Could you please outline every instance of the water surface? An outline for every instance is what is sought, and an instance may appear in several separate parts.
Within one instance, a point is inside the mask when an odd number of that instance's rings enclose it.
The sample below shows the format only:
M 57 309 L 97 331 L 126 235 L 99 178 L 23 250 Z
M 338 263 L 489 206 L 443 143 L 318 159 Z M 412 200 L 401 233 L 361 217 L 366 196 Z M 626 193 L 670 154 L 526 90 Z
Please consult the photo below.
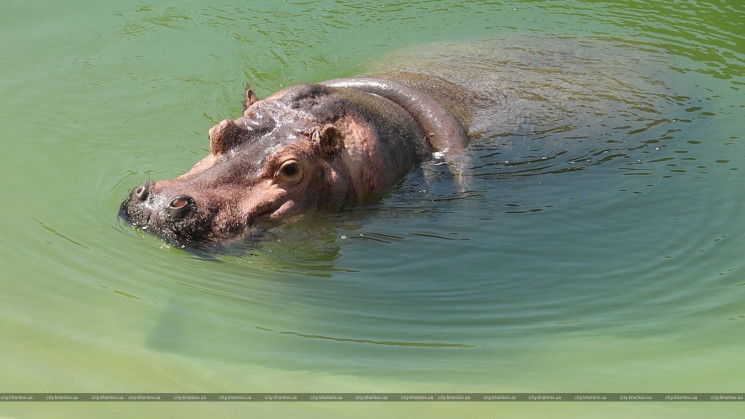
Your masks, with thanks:
M 742 91 L 745 81 L 745 8 L 737 1 L 659 3 L 559 1 L 533 2 L 370 4 L 263 2 L 235 5 L 207 1 L 109 4 L 76 0 L 63 3 L 11 2 L 0 16 L 0 47 L 5 58 L 0 72 L 3 200 L 0 270 L 1 392 L 575 392 L 742 392 L 745 304 L 743 189 Z M 287 85 L 350 76 L 401 62 L 399 50 L 416 57 L 432 44 L 473 45 L 475 41 L 500 46 L 502 58 L 470 62 L 452 76 L 466 78 L 482 64 L 488 72 L 504 65 L 502 82 L 513 86 L 536 69 L 524 57 L 543 57 L 573 70 L 564 78 L 616 105 L 596 114 L 572 107 L 571 86 L 557 77 L 551 96 L 568 111 L 525 118 L 484 125 L 472 148 L 468 189 L 462 191 L 442 165 L 427 164 L 410 175 L 380 203 L 268 234 L 262 244 L 239 253 L 212 256 L 176 249 L 115 219 L 120 201 L 141 181 L 179 176 L 208 152 L 207 129 L 220 120 L 240 114 L 242 91 L 249 82 L 262 98 Z M 705 410 L 731 415 L 739 405 L 601 405 L 366 405 L 276 406 L 236 404 L 68 405 L 0 404 L 0 416 L 122 414 L 174 411 L 191 414 L 303 413 L 325 416 L 342 410 L 373 416 L 422 411 L 435 416 L 458 412 L 591 413 L 612 407 L 621 417 L 634 413 L 700 416 Z M 592 66 L 556 58 L 571 53 Z M 522 84 L 520 92 L 542 87 Z

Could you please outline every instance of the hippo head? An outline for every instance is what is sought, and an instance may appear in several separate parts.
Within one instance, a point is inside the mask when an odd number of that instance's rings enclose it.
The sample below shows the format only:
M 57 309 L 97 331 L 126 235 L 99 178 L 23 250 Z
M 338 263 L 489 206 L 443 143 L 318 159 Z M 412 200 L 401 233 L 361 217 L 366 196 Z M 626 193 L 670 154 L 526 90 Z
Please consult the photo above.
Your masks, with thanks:
M 191 246 L 251 235 L 262 223 L 294 216 L 314 207 L 339 205 L 347 200 L 352 188 L 345 173 L 337 169 L 343 149 L 342 134 L 337 126 L 312 114 L 302 102 L 327 93 L 332 88 L 316 85 L 298 85 L 276 94 L 265 100 L 259 100 L 249 88 L 246 97 L 246 109 L 242 117 L 234 120 L 223 120 L 209 130 L 210 154 L 199 162 L 188 172 L 172 180 L 148 181 L 136 187 L 121 205 L 119 216 L 132 225 L 154 233 L 172 244 Z

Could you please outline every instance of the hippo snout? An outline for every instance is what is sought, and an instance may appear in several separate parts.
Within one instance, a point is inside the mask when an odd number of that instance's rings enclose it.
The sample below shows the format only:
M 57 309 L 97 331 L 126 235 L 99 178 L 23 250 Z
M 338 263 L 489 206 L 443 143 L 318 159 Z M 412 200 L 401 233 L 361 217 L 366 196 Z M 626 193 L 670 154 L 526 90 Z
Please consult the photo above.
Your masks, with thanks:
M 171 243 L 183 243 L 201 239 L 207 232 L 204 224 L 206 216 L 198 210 L 197 201 L 193 196 L 181 193 L 168 193 L 156 187 L 156 183 L 152 181 L 146 181 L 131 191 L 130 196 L 120 205 L 119 217 L 128 223 L 136 227 L 151 231 L 161 236 Z
M 131 192 L 129 198 L 122 203 L 119 215 L 127 221 L 144 226 L 158 214 L 161 214 L 164 219 L 181 219 L 191 212 L 196 206 L 195 200 L 192 196 L 185 194 L 179 194 L 171 197 L 161 196 L 156 196 L 153 192 L 156 183 L 152 181 L 146 181 Z

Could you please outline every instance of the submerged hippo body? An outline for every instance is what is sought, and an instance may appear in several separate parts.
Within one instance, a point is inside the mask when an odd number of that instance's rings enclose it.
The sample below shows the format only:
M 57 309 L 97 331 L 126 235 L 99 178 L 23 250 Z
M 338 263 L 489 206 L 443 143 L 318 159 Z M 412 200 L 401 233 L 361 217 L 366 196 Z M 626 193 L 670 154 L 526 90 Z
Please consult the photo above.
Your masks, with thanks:
M 513 40 L 449 43 L 419 47 L 382 57 L 366 69 L 371 76 L 292 86 L 260 101 L 249 88 L 246 98 L 246 110 L 239 119 L 222 121 L 209 131 L 211 153 L 187 173 L 175 179 L 140 184 L 121 205 L 120 215 L 133 225 L 152 232 L 174 244 L 197 246 L 254 235 L 266 222 L 291 219 L 314 208 L 331 209 L 376 200 L 418 164 L 430 158 L 435 151 L 443 154 L 461 190 L 477 190 L 469 183 L 507 176 L 570 172 L 629 156 L 630 150 L 643 150 L 648 143 L 659 149 L 659 142 L 667 137 L 665 124 L 688 112 L 687 95 L 679 90 L 687 84 L 673 80 L 665 58 L 620 45 L 588 39 L 517 37 Z M 482 188 L 500 187 L 497 183 L 489 181 Z M 647 132 L 658 128 L 662 133 Z
M 245 113 L 239 119 L 222 121 L 209 130 L 210 154 L 199 162 L 188 172 L 175 179 L 144 183 L 134 189 L 120 207 L 120 216 L 134 226 L 150 231 L 173 244 L 195 246 L 248 236 L 263 222 L 290 218 L 315 208 L 336 208 L 370 201 L 395 184 L 417 164 L 430 158 L 434 151 L 456 153 L 466 147 L 468 117 L 458 100 L 460 88 L 438 77 L 401 74 L 398 79 L 364 78 L 338 79 L 320 83 L 291 86 L 263 100 L 259 100 L 250 88 L 247 92 Z

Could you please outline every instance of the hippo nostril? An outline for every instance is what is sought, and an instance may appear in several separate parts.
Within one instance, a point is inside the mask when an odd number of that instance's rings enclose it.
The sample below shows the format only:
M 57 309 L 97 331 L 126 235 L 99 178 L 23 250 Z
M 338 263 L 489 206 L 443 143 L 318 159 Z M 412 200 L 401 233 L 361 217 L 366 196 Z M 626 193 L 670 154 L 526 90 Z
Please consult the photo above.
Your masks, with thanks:
M 147 181 L 141 185 L 134 191 L 134 195 L 141 201 L 143 201 L 147 199 L 150 193 L 150 191 L 152 187 L 153 182 L 149 181 Z
M 173 198 L 170 202 L 166 210 L 169 215 L 173 217 L 181 217 L 187 214 L 194 204 L 194 199 L 188 196 L 182 195 Z
M 169 205 L 171 208 L 178 209 L 188 205 L 189 201 L 187 198 L 180 197 L 178 198 L 174 198 Z

